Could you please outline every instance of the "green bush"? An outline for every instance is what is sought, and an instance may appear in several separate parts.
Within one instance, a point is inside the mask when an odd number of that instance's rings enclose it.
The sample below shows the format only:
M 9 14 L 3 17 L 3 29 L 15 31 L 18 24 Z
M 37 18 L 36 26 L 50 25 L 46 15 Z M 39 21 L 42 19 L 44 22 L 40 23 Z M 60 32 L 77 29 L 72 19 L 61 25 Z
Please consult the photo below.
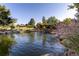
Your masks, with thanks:
M 74 50 L 79 54 L 79 34 L 77 33 L 74 34 L 70 36 L 67 36 L 63 43 L 66 47 L 67 47 Z

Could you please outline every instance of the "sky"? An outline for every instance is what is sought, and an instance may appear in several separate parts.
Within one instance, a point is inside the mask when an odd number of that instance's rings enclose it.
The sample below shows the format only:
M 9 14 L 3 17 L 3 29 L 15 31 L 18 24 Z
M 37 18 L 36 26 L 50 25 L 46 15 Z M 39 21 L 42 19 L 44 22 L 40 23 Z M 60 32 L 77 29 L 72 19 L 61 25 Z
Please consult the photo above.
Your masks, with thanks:
M 68 10 L 68 5 L 69 5 L 71 4 L 63 3 L 8 3 L 4 4 L 1 5 L 5 5 L 9 10 L 10 8 L 11 13 L 11 17 L 13 17 L 17 19 L 17 24 L 26 24 L 31 20 L 29 19 L 34 18 L 36 22 L 37 24 L 37 22 L 41 22 L 42 21 L 42 17 L 45 16 L 46 18 L 46 19 L 52 16 L 55 16 L 58 20 L 62 21 L 64 19 L 68 17 L 73 18 L 74 18 L 74 14 L 77 12 L 73 9 L 72 10 Z

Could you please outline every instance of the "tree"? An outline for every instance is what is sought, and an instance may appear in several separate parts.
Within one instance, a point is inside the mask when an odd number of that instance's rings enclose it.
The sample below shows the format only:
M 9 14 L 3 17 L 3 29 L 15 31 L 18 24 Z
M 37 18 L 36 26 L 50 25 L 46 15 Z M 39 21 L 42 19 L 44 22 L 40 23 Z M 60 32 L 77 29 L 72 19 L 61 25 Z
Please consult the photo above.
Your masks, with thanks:
M 44 16 L 43 16 L 42 20 L 42 24 L 45 25 L 47 25 L 47 22 Z
M 16 19 L 12 18 L 12 20 L 9 20 L 9 23 L 12 23 L 9 25 L 10 27 L 12 31 L 15 27 Z
M 28 25 L 35 26 L 35 22 L 34 18 L 30 18 L 32 19 L 29 21 Z
M 44 30 L 48 24 L 47 25 L 47 21 L 43 15 L 42 20 L 42 24 Z
M 54 25 L 56 25 L 58 21 L 55 17 L 54 15 L 53 17 L 49 17 L 47 21 L 48 25 L 56 26 Z
M 36 28 L 41 29 L 43 29 L 43 27 L 41 23 L 40 22 L 36 24 Z
M 66 18 L 66 20 L 65 18 L 63 22 L 67 25 L 69 25 L 71 23 L 72 19 L 70 18 Z
M 0 5 L 0 25 L 8 25 L 14 22 L 14 18 L 10 17 L 11 13 L 10 15 L 10 10 L 8 9 L 4 6 Z
M 77 11 L 77 13 L 75 15 L 78 20 L 79 20 L 79 3 L 74 3 L 71 5 L 69 5 L 69 9 L 74 9 L 74 7 Z
M 48 26 L 45 28 L 52 29 L 50 30 L 56 29 L 56 24 L 57 26 L 58 21 L 54 15 L 53 17 L 49 17 L 47 21 Z

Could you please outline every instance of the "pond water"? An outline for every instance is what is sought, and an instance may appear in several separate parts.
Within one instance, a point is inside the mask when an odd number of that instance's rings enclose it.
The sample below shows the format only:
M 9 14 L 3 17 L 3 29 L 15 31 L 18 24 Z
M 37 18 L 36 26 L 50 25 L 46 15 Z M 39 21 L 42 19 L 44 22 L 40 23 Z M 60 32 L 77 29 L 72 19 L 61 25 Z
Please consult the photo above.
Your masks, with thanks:
M 1 53 L 0 52 L 0 56 L 1 54 L 6 55 L 13 56 L 39 56 L 47 54 L 56 55 L 63 55 L 65 50 L 65 47 L 59 43 L 58 39 L 56 39 L 53 35 L 49 34 L 42 33 L 38 32 L 31 32 L 31 33 L 17 34 L 5 35 L 10 37 L 9 38 L 13 40 L 14 42 L 15 40 L 15 43 L 10 45 L 10 46 L 4 48 L 4 51 L 3 48 L 4 46 L 0 48 Z

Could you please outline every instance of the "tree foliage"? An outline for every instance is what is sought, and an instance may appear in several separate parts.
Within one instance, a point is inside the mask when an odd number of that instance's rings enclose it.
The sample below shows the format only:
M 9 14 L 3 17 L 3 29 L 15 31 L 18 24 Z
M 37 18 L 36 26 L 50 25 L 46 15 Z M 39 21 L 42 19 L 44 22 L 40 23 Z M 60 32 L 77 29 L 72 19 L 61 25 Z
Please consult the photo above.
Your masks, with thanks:
M 47 21 L 43 15 L 42 22 L 42 24 L 45 25 L 47 25 Z
M 35 26 L 35 22 L 34 18 L 30 18 L 32 19 L 29 21 L 28 25 Z
M 54 25 L 56 25 L 58 21 L 54 15 L 53 17 L 49 17 L 47 21 L 48 25 L 56 26 Z
M 40 22 L 36 24 L 36 27 L 39 29 L 43 29 L 43 26 Z
M 51 17 L 49 17 L 46 21 L 46 19 L 43 15 L 42 19 L 42 23 L 37 23 L 36 27 L 43 30 L 50 31 L 47 29 L 52 29 L 50 30 L 55 29 L 56 29 L 56 24 L 57 26 L 58 21 L 55 16 Z
M 67 25 L 71 23 L 72 19 L 70 18 L 66 18 L 66 20 L 65 18 L 63 22 Z
M 11 17 L 9 16 L 11 16 L 10 12 L 9 8 L 8 10 L 5 6 L 0 5 L 0 25 L 8 25 L 14 22 L 16 22 L 16 19 L 15 19 Z
M 74 3 L 71 5 L 69 5 L 69 9 L 74 9 L 74 7 L 77 11 L 77 13 L 75 15 L 78 20 L 79 20 L 79 3 Z

